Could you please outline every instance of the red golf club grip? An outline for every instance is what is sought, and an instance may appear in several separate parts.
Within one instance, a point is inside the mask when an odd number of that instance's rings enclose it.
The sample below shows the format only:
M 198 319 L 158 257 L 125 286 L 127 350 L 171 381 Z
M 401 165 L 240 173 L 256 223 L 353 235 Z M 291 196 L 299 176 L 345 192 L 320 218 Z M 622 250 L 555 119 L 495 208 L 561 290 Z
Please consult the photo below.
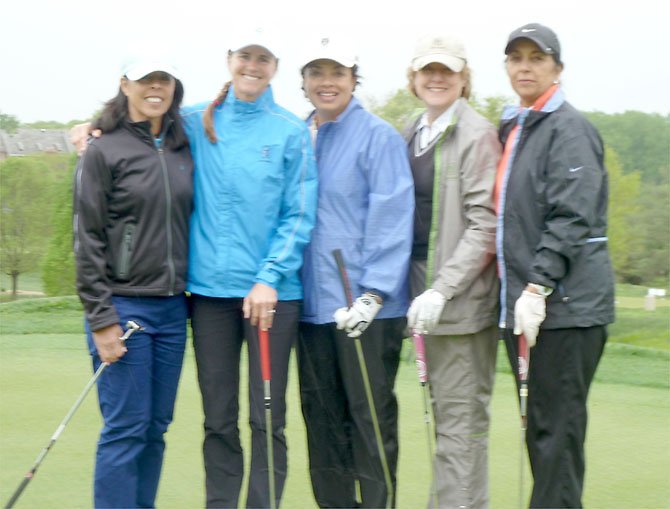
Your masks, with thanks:
M 523 333 L 518 336 L 518 376 L 520 382 L 526 382 L 528 377 L 529 363 L 529 359 L 530 349 L 524 334 Z
M 271 376 L 269 342 L 269 330 L 263 330 L 259 328 L 258 332 L 260 352 L 261 366 L 262 373 L 262 377 L 264 381 L 271 381 Z
M 427 367 L 425 357 L 425 346 L 424 339 L 423 335 L 413 331 L 413 340 L 415 351 L 416 359 L 416 363 L 418 374 L 419 379 L 422 384 L 426 383 L 428 378 L 427 373 Z

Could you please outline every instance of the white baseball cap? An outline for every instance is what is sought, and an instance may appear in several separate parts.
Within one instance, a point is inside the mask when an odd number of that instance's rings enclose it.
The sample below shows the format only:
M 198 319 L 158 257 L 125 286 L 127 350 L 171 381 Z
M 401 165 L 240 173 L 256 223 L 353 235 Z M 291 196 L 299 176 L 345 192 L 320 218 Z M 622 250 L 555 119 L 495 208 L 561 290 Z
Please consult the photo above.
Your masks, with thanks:
M 264 48 L 277 58 L 277 42 L 269 35 L 267 31 L 261 28 L 257 28 L 237 34 L 233 39 L 229 47 L 230 51 L 235 52 L 248 47 L 255 46 L 259 46 Z
M 431 35 L 420 38 L 417 42 L 411 64 L 413 70 L 418 71 L 427 65 L 434 62 L 442 64 L 455 72 L 459 72 L 464 68 L 467 61 L 464 47 L 461 41 L 451 36 L 439 36 Z
M 323 37 L 317 45 L 310 49 L 303 61 L 303 67 L 317 60 L 332 60 L 347 68 L 351 68 L 358 64 L 358 58 L 352 47 L 341 40 L 334 40 L 328 37 Z
M 163 57 L 134 56 L 127 59 L 123 64 L 121 74 L 131 80 L 136 81 L 151 73 L 161 71 L 169 74 L 179 80 L 180 73 L 174 65 Z

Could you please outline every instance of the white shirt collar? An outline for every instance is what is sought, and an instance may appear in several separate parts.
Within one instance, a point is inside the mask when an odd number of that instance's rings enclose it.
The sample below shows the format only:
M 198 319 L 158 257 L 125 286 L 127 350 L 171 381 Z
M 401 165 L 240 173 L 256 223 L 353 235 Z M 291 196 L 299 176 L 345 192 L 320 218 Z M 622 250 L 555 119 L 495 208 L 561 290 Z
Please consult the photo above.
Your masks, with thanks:
M 451 122 L 457 101 L 454 102 L 454 103 L 429 125 L 428 122 L 428 112 L 424 112 L 417 127 L 417 131 L 419 138 L 419 146 L 420 150 L 424 149 L 431 143 L 441 134 L 447 129 Z

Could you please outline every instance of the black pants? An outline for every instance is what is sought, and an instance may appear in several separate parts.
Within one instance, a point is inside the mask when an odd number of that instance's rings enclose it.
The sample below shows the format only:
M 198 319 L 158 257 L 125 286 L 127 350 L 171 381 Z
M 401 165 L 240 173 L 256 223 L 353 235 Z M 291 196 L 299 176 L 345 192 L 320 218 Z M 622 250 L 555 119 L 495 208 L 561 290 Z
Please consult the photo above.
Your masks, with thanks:
M 354 341 L 332 324 L 317 325 L 301 323 L 301 335 L 298 341 L 298 360 L 302 409 L 307 431 L 311 481 L 317 503 L 323 508 L 350 508 L 355 507 L 382 508 L 386 506 L 387 488 Z M 405 317 L 375 320 L 360 337 L 393 489 L 392 496 L 395 500 L 396 471 L 398 454 L 398 432 L 397 428 L 398 410 L 394 387 L 404 333 L 405 321 Z M 360 489 L 361 505 L 357 502 L 357 481 Z
M 548 330 L 541 330 L 536 345 L 530 352 L 530 368 L 528 378 L 528 424 L 526 440 L 534 482 L 530 504 L 531 508 L 581 508 L 585 466 L 584 449 L 587 421 L 587 410 L 586 403 L 589 389 L 607 338 L 607 330 L 605 326 L 596 327 Z M 509 360 L 515 374 L 517 373 L 518 338 L 508 328 L 504 333 Z
M 237 508 L 239 495 L 244 472 L 243 455 L 238 428 L 239 400 L 239 370 L 241 346 L 246 337 L 248 348 L 250 425 L 252 433 L 251 465 L 247 497 L 247 508 L 269 507 L 268 471 L 263 383 L 261 374 L 257 332 L 242 315 L 242 299 L 211 298 L 193 295 L 192 325 L 199 383 L 203 402 L 205 435 L 203 449 L 206 478 L 206 504 L 208 508 Z M 284 431 L 286 407 L 285 399 L 290 351 L 297 335 L 301 305 L 300 301 L 279 301 L 270 334 L 271 378 L 271 399 L 274 467 L 275 471 L 276 501 L 278 508 L 287 472 L 287 449 Z

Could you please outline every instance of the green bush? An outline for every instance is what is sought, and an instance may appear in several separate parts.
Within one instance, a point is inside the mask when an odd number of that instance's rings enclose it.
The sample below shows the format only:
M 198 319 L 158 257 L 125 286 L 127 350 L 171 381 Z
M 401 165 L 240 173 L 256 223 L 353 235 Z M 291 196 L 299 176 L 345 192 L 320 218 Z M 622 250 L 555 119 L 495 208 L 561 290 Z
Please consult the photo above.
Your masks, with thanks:
M 73 250 L 72 215 L 72 203 L 73 175 L 76 164 L 76 157 L 72 156 L 69 178 L 64 178 L 58 185 L 56 201 L 52 218 L 52 235 L 50 239 L 45 257 L 42 264 L 42 280 L 45 293 L 50 296 L 71 295 L 75 293 L 75 266 Z

